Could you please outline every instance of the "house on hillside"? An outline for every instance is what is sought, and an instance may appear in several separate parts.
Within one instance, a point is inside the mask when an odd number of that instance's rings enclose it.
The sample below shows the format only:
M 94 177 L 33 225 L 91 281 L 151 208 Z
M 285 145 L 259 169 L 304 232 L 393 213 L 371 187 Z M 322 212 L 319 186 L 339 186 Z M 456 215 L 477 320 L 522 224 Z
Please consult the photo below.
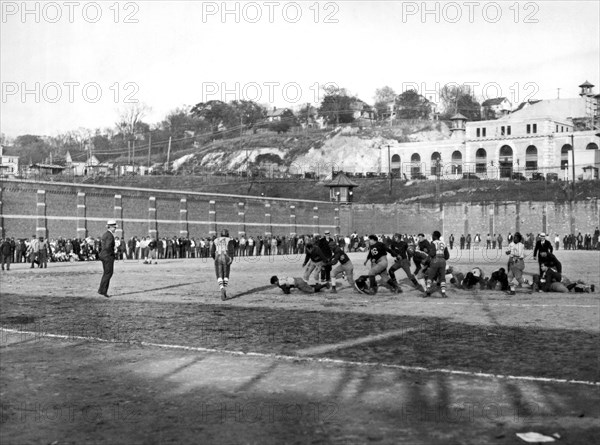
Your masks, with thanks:
M 485 100 L 481 105 L 481 115 L 483 120 L 490 120 L 497 119 L 501 117 L 505 116 L 511 112 L 512 106 L 511 102 L 505 97 L 494 98 Z
M 369 121 L 374 120 L 375 116 L 375 112 L 374 108 L 363 101 L 355 97 L 351 104 L 351 108 L 353 112 L 353 117 L 355 120 L 364 119 Z
M 114 164 L 106 159 L 99 155 L 92 155 L 88 157 L 86 153 L 82 153 L 73 157 L 69 151 L 66 152 L 65 159 L 66 167 L 71 175 L 76 176 L 85 176 L 99 174 L 108 174 L 114 170 Z M 87 157 L 87 160 L 82 158 Z
M 7 147 L 0 145 L 0 177 L 14 176 L 19 174 L 19 156 L 11 154 L 11 150 Z
M 29 166 L 29 174 L 37 176 L 52 176 L 56 175 L 61 174 L 65 171 L 66 167 L 54 164 L 34 163 Z
M 293 113 L 291 109 L 287 108 L 280 108 L 274 107 L 273 109 L 267 112 L 267 118 L 268 122 L 275 122 L 280 121 L 286 117 L 287 116 L 293 116 Z

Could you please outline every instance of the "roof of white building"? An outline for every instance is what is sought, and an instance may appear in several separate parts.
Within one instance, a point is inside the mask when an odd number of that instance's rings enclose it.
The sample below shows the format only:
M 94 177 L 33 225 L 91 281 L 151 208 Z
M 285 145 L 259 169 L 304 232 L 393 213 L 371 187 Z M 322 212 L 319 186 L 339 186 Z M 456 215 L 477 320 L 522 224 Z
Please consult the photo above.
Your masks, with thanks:
M 505 120 L 512 121 L 516 120 L 549 118 L 555 121 L 565 121 L 569 118 L 580 118 L 586 116 L 586 102 L 585 98 L 578 98 L 543 100 L 539 101 L 503 117 L 498 120 Z

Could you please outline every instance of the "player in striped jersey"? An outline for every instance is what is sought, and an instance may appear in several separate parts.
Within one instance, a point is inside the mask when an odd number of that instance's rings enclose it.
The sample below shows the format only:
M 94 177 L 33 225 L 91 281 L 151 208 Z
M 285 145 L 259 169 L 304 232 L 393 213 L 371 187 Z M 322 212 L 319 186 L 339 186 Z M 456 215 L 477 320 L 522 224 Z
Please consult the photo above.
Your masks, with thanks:
M 441 233 L 437 230 L 432 233 L 432 240 L 430 244 L 429 255 L 431 259 L 429 267 L 427 271 L 426 288 L 426 298 L 432 294 L 431 287 L 433 280 L 437 279 L 440 284 L 441 291 L 443 299 L 447 297 L 446 292 L 446 260 L 449 259 L 449 253 L 445 244 L 441 239 Z
M 222 229 L 220 236 L 213 241 L 210 253 L 213 260 L 214 258 L 217 281 L 221 291 L 221 300 L 227 300 L 226 289 L 228 285 L 230 272 L 230 267 L 234 257 L 235 245 L 233 239 L 229 237 L 229 233 L 227 229 Z

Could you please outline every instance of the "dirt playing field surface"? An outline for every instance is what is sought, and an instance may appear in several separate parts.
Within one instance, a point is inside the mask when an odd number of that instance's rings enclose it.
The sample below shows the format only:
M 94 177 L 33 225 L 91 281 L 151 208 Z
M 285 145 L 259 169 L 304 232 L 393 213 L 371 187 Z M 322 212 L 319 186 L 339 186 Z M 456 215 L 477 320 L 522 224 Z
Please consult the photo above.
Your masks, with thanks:
M 1 413 L 0 444 L 150 444 L 187 443 L 210 444 L 365 443 L 524 444 L 514 433 L 532 431 L 556 436 L 559 444 L 599 443 L 600 439 L 600 371 L 598 360 L 600 337 L 600 293 L 584 294 L 533 293 L 522 288 L 512 297 L 498 291 L 448 289 L 449 299 L 425 299 L 405 281 L 401 282 L 404 293 L 396 295 L 382 288 L 377 296 L 360 295 L 344 282 L 337 293 L 304 294 L 294 290 L 290 296 L 268 285 L 270 276 L 302 276 L 302 256 L 239 258 L 233 263 L 228 301 L 221 302 L 211 260 L 166 260 L 148 266 L 136 261 L 116 262 L 109 300 L 96 294 L 102 268 L 100 263 L 50 263 L 47 269 L 29 269 L 28 265 L 12 265 L 10 272 L 0 272 L 0 385 Z M 566 277 L 600 284 L 600 252 L 558 251 Z M 506 257 L 479 251 L 450 262 L 463 273 L 478 265 L 488 273 L 506 263 Z M 357 276 L 365 272 L 365 253 L 351 254 Z M 527 260 L 526 276 L 537 271 L 537 261 Z

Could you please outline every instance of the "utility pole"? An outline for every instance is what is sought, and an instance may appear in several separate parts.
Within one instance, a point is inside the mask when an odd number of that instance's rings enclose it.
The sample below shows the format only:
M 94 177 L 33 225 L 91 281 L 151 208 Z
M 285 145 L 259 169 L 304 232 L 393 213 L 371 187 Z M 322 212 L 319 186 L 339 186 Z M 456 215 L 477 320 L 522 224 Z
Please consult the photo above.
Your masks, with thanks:
M 572 157 L 572 198 L 574 201 L 575 197 L 575 159 L 574 140 L 574 136 L 573 134 L 569 137 L 571 137 Z
M 392 183 L 391 164 L 390 150 L 390 146 L 389 144 L 387 145 L 388 151 L 388 166 L 389 186 L 389 194 L 391 197 L 392 193 Z
M 170 158 L 171 144 L 171 137 L 170 135 L 168 144 L 167 161 L 167 171 L 170 171 L 170 167 L 169 162 Z
M 151 132 L 149 135 L 148 153 L 148 170 L 150 167 L 151 149 Z
M 128 140 L 128 165 L 131 165 L 131 142 L 132 141 Z

